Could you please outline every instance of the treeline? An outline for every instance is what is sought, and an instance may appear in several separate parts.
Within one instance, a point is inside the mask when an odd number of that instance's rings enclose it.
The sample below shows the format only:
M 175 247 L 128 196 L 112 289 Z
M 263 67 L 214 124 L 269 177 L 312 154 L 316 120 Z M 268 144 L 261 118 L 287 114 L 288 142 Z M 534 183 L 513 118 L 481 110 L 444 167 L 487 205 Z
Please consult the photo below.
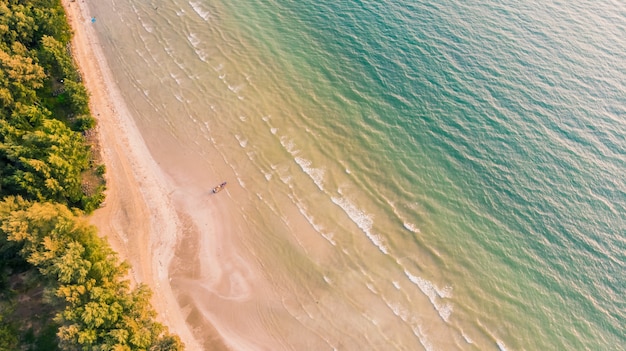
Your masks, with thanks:
M 183 350 L 180 339 L 154 320 L 155 313 L 150 304 L 150 293 L 144 285 L 132 290 L 126 277 L 128 268 L 85 220 L 83 214 L 91 212 L 101 204 L 105 187 L 103 178 L 104 166 L 97 164 L 86 136 L 95 124 L 88 107 L 88 96 L 71 56 L 69 43 L 71 34 L 60 0 L 0 0 L 0 350 Z

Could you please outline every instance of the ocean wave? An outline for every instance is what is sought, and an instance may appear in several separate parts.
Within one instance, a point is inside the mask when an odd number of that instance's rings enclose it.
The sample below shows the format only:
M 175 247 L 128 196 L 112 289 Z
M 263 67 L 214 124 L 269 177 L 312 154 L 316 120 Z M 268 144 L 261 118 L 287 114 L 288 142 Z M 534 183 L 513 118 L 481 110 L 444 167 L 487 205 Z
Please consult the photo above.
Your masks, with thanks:
M 203 8 L 201 3 L 199 2 L 189 2 L 190 5 L 193 9 L 203 20 L 208 21 L 208 20 L 211 16 L 209 11 Z
M 353 203 L 344 197 L 331 197 L 332 202 L 341 208 L 348 216 L 366 235 L 373 244 L 384 254 L 389 254 L 389 250 L 386 245 L 382 236 L 372 232 L 373 222 L 373 216 L 364 212 Z
M 437 311 L 441 318 L 447 323 L 453 310 L 452 304 L 446 302 L 442 303 L 440 300 L 444 298 L 450 298 L 452 288 L 448 286 L 443 289 L 439 289 L 431 282 L 418 276 L 411 274 L 408 270 L 404 269 L 405 274 L 411 282 L 412 282 L 427 296 L 433 306 Z
M 312 161 L 305 159 L 301 157 L 295 157 L 294 160 L 307 175 L 312 179 L 319 189 L 323 191 L 324 189 L 323 183 L 324 179 L 325 169 L 311 167 Z
M 235 134 L 235 138 L 236 138 L 239 144 L 242 148 L 246 148 L 246 147 L 248 143 L 248 139 L 245 138 L 237 134 Z

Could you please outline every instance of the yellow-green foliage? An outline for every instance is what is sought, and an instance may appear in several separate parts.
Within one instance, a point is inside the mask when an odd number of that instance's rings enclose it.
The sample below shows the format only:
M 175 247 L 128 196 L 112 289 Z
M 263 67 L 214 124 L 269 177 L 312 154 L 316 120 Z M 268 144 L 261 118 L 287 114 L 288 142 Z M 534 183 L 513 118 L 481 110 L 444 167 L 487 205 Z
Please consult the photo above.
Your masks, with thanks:
M 168 350 L 182 350 L 182 344 L 177 337 L 169 334 L 164 326 L 154 321 L 155 313 L 150 306 L 150 292 L 143 284 L 134 290 L 130 290 L 128 281 L 124 279 L 128 267 L 118 262 L 117 257 L 104 240 L 97 236 L 95 228 L 87 224 L 78 212 L 72 212 L 63 204 L 31 202 L 18 197 L 9 196 L 0 203 L 0 233 L 7 241 L 21 247 L 20 254 L 48 280 L 48 289 L 52 290 L 59 306 L 64 306 L 55 319 L 61 326 L 58 334 L 63 348 L 89 350 L 111 350 L 115 349 L 138 350 L 153 350 L 168 344 Z
M 55 23 L 62 28 L 68 28 L 58 23 L 65 23 L 59 1 L 46 0 L 16 1 L 0 0 L 0 83 L 0 196 L 19 195 L 32 200 L 59 202 L 88 211 L 95 209 L 102 200 L 103 187 L 99 187 L 95 193 L 84 194 L 82 184 L 82 176 L 88 170 L 97 166 L 91 164 L 89 150 L 80 132 L 95 125 L 89 113 L 87 92 L 81 83 L 66 48 L 68 38 L 51 29 Z
M 2 185 L 18 194 L 24 194 L 27 198 L 44 201 L 49 200 L 70 204 L 78 204 L 83 195 L 81 188 L 81 174 L 89 165 L 89 153 L 82 136 L 72 131 L 60 121 L 45 118 L 37 130 L 29 131 L 19 131 L 4 121 L 0 121 L 0 132 L 3 132 L 5 139 L 0 145 L 0 151 L 8 161 L 4 171 L 5 175 Z
M 28 331 L 22 330 L 15 322 L 25 316 L 14 315 L 6 307 L 15 301 L 9 287 L 9 274 L 30 269 L 29 274 L 44 277 L 45 299 L 56 312 L 56 318 L 45 325 L 45 330 L 53 330 L 58 326 L 58 349 L 51 338 L 45 350 L 183 350 L 178 337 L 169 334 L 162 325 L 154 321 L 155 313 L 149 305 L 150 291 L 143 285 L 132 291 L 126 278 L 127 264 L 119 263 L 116 255 L 83 218 L 83 211 L 89 212 L 97 208 L 103 198 L 103 185 L 97 182 L 104 168 L 94 164 L 82 132 L 94 125 L 88 106 L 88 95 L 72 62 L 68 48 L 70 33 L 60 0 L 0 0 L 0 303 L 0 349 L 29 349 L 29 345 L 16 345 Z M 90 183 L 84 183 L 85 174 L 90 177 Z

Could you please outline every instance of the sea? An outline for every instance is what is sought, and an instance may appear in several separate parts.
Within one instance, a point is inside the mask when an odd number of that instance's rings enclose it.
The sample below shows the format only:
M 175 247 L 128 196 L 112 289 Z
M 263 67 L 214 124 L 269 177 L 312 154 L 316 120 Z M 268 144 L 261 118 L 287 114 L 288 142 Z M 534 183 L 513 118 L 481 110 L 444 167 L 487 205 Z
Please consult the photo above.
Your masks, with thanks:
M 626 2 L 615 0 L 313 0 L 85 0 L 113 75 L 154 158 L 177 189 L 172 196 L 190 229 L 180 236 L 169 271 L 171 285 L 198 341 L 209 351 L 215 341 L 204 332 L 212 328 L 232 350 L 625 350 L 626 342 Z M 225 180 L 228 184 L 222 192 L 210 195 L 210 189 Z

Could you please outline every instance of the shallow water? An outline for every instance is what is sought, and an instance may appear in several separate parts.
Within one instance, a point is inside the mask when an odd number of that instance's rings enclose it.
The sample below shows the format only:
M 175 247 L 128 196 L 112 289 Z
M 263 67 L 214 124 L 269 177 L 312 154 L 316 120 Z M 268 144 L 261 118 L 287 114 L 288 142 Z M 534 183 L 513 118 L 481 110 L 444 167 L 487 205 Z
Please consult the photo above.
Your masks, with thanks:
M 441 1 L 437 4 L 408 1 L 170 1 L 104 0 L 90 3 L 101 40 L 118 83 L 157 162 L 161 164 L 178 188 L 174 195 L 188 228 L 181 240 L 171 272 L 173 286 L 200 339 L 211 324 L 228 340 L 243 340 L 240 349 L 304 350 L 565 349 L 616 350 L 624 343 L 626 234 L 626 7 L 619 2 Z M 227 191 L 211 196 L 207 190 L 227 179 Z M 217 225 L 209 218 L 223 218 Z

